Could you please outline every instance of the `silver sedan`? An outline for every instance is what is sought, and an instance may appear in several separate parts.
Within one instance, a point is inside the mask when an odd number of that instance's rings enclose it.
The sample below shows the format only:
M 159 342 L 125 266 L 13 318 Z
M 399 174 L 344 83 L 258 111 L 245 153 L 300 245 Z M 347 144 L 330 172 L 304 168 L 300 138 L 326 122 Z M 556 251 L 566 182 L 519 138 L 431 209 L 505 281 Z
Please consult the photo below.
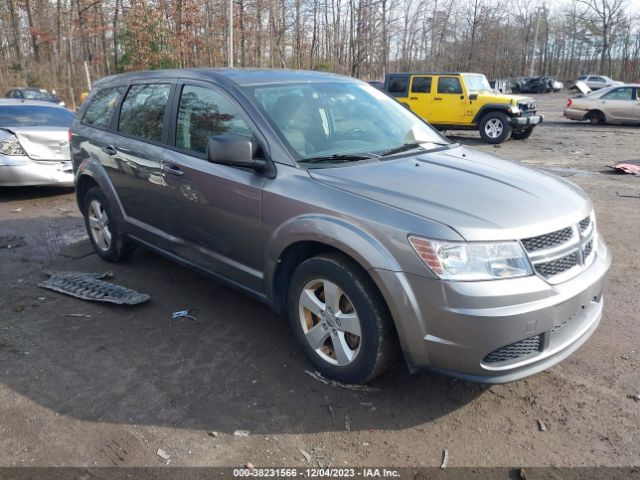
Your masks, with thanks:
M 579 121 L 588 120 L 593 124 L 615 123 L 620 124 L 640 124 L 640 101 L 639 94 L 640 85 L 626 84 L 627 85 L 614 86 L 588 93 L 581 97 L 569 99 L 563 115 L 569 119 Z
M 64 108 L 49 102 L 7 99 L 0 99 L 0 186 L 19 186 L 42 185 L 73 186 L 73 175 L 69 144 L 69 129 L 76 115 Z

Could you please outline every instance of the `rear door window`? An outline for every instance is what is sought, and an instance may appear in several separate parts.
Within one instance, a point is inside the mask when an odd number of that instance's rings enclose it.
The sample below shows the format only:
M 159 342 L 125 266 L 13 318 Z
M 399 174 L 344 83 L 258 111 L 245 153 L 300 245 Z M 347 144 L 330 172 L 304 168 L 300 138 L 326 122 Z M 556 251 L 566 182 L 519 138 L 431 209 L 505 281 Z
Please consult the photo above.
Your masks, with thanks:
M 118 130 L 123 133 L 154 142 L 161 142 L 165 112 L 171 88 L 170 84 L 146 84 L 142 85 L 133 85 L 129 90 L 122 104 L 120 113 Z
M 414 93 L 430 93 L 432 81 L 432 77 L 413 77 L 412 81 L 411 92 Z
M 633 100 L 634 96 L 634 89 L 631 87 L 626 87 L 622 88 L 618 88 L 613 90 L 602 96 L 603 99 L 612 100 L 625 100 L 629 101 Z
M 110 124 L 119 102 L 125 90 L 125 86 L 118 86 L 120 87 L 106 88 L 98 91 L 91 100 L 83 116 L 82 123 L 92 126 L 104 128 L 108 128 Z
M 209 137 L 217 135 L 233 134 L 251 137 L 252 131 L 241 116 L 239 110 L 225 95 L 209 88 L 185 85 L 181 93 L 176 128 L 176 147 L 203 154 L 205 153 Z

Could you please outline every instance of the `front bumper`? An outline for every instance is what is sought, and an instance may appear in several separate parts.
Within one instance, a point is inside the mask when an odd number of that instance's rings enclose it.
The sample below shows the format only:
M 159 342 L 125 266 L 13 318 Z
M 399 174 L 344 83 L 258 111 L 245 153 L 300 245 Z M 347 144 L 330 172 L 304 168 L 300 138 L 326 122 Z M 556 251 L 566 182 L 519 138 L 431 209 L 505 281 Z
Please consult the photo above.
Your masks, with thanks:
M 580 121 L 585 120 L 586 114 L 588 113 L 584 110 L 581 110 L 569 108 L 565 108 L 563 112 L 564 116 L 572 120 Z
M 412 368 L 429 368 L 468 380 L 486 383 L 501 383 L 513 381 L 540 372 L 563 360 L 587 340 L 599 324 L 603 307 L 602 293 L 605 275 L 611 263 L 611 258 L 605 243 L 599 238 L 597 254 L 593 263 L 579 275 L 561 284 L 551 285 L 538 276 L 504 280 L 473 282 L 448 282 L 400 272 L 373 270 L 372 273 L 388 303 L 396 325 L 406 359 Z M 495 363 L 489 355 L 504 348 L 532 338 L 539 338 L 539 349 Z
M 511 117 L 511 122 L 512 126 L 520 128 L 524 127 L 533 126 L 542 123 L 544 119 L 543 115 L 526 115 L 518 117 Z
M 11 158 L 3 156 L 0 160 L 0 187 L 18 186 L 54 185 L 64 187 L 72 187 L 74 184 L 74 177 L 71 162 L 67 161 L 62 162 L 58 161 L 34 161 L 26 157 Z

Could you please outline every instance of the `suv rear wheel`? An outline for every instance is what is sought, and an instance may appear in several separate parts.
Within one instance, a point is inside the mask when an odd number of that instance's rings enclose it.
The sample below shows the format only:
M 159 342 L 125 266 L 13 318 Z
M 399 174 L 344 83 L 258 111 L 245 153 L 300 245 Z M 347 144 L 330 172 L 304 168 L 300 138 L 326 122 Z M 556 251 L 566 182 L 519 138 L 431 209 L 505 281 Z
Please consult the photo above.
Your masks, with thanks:
M 397 356 L 397 340 L 390 316 L 383 300 L 367 275 L 348 258 L 338 254 L 324 254 L 307 260 L 300 264 L 292 277 L 288 293 L 288 312 L 292 328 L 308 359 L 322 374 L 344 383 L 361 383 L 376 377 L 391 366 Z
M 499 111 L 486 113 L 481 119 L 479 127 L 480 135 L 484 141 L 490 144 L 498 144 L 503 142 L 508 138 L 511 133 L 512 128 L 508 115 Z
M 91 242 L 94 248 L 100 257 L 106 261 L 115 262 L 119 261 L 129 256 L 132 250 L 130 245 L 123 236 L 114 220 L 111 207 L 107 198 L 103 191 L 98 187 L 92 187 L 86 194 L 83 201 L 83 212 L 87 231 Z

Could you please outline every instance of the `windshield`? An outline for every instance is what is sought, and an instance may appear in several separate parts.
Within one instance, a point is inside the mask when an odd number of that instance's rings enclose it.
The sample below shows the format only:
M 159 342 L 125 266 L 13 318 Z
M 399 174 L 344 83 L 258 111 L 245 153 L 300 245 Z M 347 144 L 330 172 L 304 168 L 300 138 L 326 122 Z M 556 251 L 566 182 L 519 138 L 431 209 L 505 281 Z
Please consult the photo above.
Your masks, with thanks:
M 45 92 L 39 91 L 41 90 L 34 90 L 26 89 L 22 90 L 23 99 L 38 100 L 49 100 L 51 99 L 51 95 Z
M 251 87 L 248 89 L 280 137 L 290 148 L 297 160 L 302 162 L 312 160 L 354 161 L 375 158 L 399 147 L 409 145 L 404 151 L 413 148 L 435 148 L 440 145 L 449 145 L 448 141 L 428 125 L 386 94 L 369 85 L 356 82 L 325 82 Z
M 0 109 L 0 127 L 7 126 L 49 126 L 70 127 L 76 115 L 64 108 L 37 106 L 30 106 L 26 105 L 12 106 L 3 105 Z
M 472 91 L 476 92 L 487 91 L 491 91 L 492 89 L 488 81 L 484 75 L 463 75 L 467 89 L 470 93 Z

